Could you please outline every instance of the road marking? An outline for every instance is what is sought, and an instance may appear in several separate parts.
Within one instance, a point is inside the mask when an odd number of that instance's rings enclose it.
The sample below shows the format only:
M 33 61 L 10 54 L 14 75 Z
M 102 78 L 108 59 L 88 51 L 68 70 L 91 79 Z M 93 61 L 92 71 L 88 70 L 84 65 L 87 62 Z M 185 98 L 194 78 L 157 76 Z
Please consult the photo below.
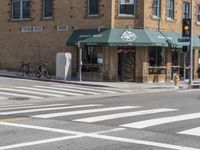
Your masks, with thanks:
M 31 94 L 34 94 L 46 96 L 60 97 L 64 97 L 64 95 L 60 95 L 47 93 L 38 92 L 34 91 L 36 92 L 28 90 L 25 90 L 29 88 L 27 88 L 24 90 L 20 89 L 16 89 L 12 88 L 13 89 L 9 88 L 0 88 L 0 90 L 9 91 L 15 92 L 19 92 Z
M 56 117 L 67 116 L 71 115 L 84 114 L 88 113 L 101 112 L 111 111 L 116 110 L 131 109 L 136 108 L 140 108 L 140 106 L 122 106 L 118 107 L 111 107 L 105 108 L 95 109 L 85 110 L 71 111 L 58 113 L 44 114 L 33 116 L 31 117 L 42 118 L 51 118 Z
M 9 98 L 7 97 L 0 97 L 0 100 Z
M 200 91 L 200 89 L 191 89 L 187 90 L 184 90 L 176 91 L 181 93 L 184 92 L 191 92 Z
M 95 134 L 104 134 L 108 133 L 122 131 L 127 129 L 125 128 L 116 128 L 112 129 L 104 131 L 95 132 Z
M 105 135 L 101 135 L 97 134 L 99 132 L 93 133 L 88 133 L 73 131 L 60 129 L 45 127 L 29 125 L 19 124 L 12 123 L 0 122 L 0 125 L 10 126 L 26 128 L 33 129 L 41 130 L 45 131 L 49 131 L 53 132 L 70 134 L 74 134 L 76 135 L 66 137 L 66 140 L 70 139 L 75 138 L 87 137 L 114 141 L 127 143 L 143 145 L 148 146 L 150 146 L 164 148 L 178 150 L 200 150 L 200 149 L 196 148 L 182 146 L 170 144 L 156 142 L 141 140 L 125 138 L 118 137 Z M 35 145 L 48 143 L 61 141 L 65 139 L 65 137 L 59 137 L 61 138 L 46 139 L 46 141 L 44 140 L 36 141 L 25 143 L 21 143 L 13 145 L 9 145 L 0 147 L 0 150 L 4 150 L 14 148 L 18 148 L 27 146 L 31 146 Z M 99 133 L 101 132 L 100 130 Z
M 64 91 L 68 91 L 81 93 L 86 94 L 84 93 L 96 95 L 101 94 L 99 93 L 92 92 L 86 91 L 80 91 L 79 89 L 79 91 L 71 89 L 65 89 L 67 88 L 63 89 L 65 88 L 53 87 L 39 86 L 33 86 L 36 87 L 48 89 L 59 90 Z
M 22 110 L 16 111 L 4 112 L 0 113 L 0 115 L 9 115 L 16 114 L 27 113 L 38 112 L 42 111 L 57 110 L 67 109 L 76 108 L 83 108 L 88 107 L 103 106 L 99 104 L 91 104 L 89 105 L 79 105 L 73 106 L 59 107 L 48 108 L 36 109 L 32 109 Z
M 20 117 L 22 118 L 12 118 L 4 119 L 0 119 L 0 122 L 7 122 L 20 121 L 27 120 L 31 120 L 33 118 L 24 117 Z
M 159 113 L 164 112 L 177 111 L 177 109 L 162 108 L 160 109 L 155 109 L 147 110 L 139 111 L 131 112 L 119 113 L 115 114 L 105 115 L 100 116 L 92 117 L 77 119 L 73 120 L 74 121 L 85 122 L 90 123 L 102 121 L 116 119 L 121 118 L 134 116 L 145 115 Z
M 169 117 L 159 118 L 147 120 L 137 122 L 126 124 L 121 125 L 119 126 L 133 128 L 141 129 L 153 126 L 164 124 L 175 122 L 194 119 L 200 118 L 200 113 L 194 113 L 192 114 L 188 114 L 176 116 Z
M 12 107 L 25 106 L 29 106 L 34 104 L 19 104 L 17 105 L 8 105 L 0 106 L 0 108 L 7 108 L 10 107 L 8 108 Z
M 55 142 L 66 140 L 78 138 L 84 137 L 84 135 L 71 135 L 73 136 L 68 136 L 56 138 L 54 138 L 42 140 L 30 142 L 17 144 L 5 146 L 0 147 L 0 150 L 6 150 L 16 148 L 18 148 L 30 146 L 42 144 L 45 144 Z
M 40 88 L 26 87 L 21 87 L 19 86 L 14 88 L 23 89 L 27 89 L 35 91 L 49 92 L 52 93 L 61 94 L 65 94 L 59 97 L 63 97 L 65 95 L 81 96 L 83 96 L 83 94 L 80 94 L 68 92 L 57 91 L 53 90 L 49 90 Z M 59 96 L 54 96 L 57 97 Z
M 68 104 L 50 104 L 48 105 L 43 105 L 29 106 L 16 107 L 8 108 L 4 108 L 0 109 L 0 111 L 10 110 L 23 109 L 36 108 L 49 107 L 63 106 L 70 105 Z
M 13 93 L 5 92 L 0 92 L 0 94 L 5 95 L 13 96 L 24 97 L 32 98 L 39 99 L 43 98 L 44 97 L 35 96 L 22 94 Z
M 60 85 L 50 85 L 56 87 L 60 87 L 64 88 L 64 87 L 72 89 L 76 89 L 90 91 L 102 92 L 111 93 L 113 94 L 118 92 L 116 92 L 107 90 L 97 89 L 92 89 L 92 88 L 91 86 L 89 90 L 87 86 L 87 88 L 81 87 L 77 87 L 73 86 L 72 88 L 72 86 Z
M 177 133 L 180 134 L 184 134 L 189 135 L 200 136 L 200 127 L 196 127 L 198 128 L 195 128 L 183 131 Z

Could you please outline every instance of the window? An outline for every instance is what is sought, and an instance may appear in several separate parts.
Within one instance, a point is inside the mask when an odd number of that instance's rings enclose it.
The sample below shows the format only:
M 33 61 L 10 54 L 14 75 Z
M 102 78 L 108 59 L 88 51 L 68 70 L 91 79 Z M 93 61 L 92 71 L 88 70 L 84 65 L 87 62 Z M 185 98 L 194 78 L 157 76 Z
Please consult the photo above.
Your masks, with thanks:
M 88 0 L 88 16 L 98 16 L 99 14 L 99 0 Z
M 189 18 L 190 16 L 190 12 L 189 14 L 190 8 L 190 3 L 188 2 L 184 2 L 183 5 L 183 18 Z
M 160 0 L 153 0 L 153 17 L 158 18 L 160 18 L 161 14 L 161 7 Z
M 53 0 L 43 0 L 43 18 L 52 18 L 53 16 Z
M 173 20 L 174 18 L 174 0 L 168 0 L 168 5 L 167 12 L 168 10 L 167 18 Z
M 198 8 L 197 13 L 197 22 L 200 23 L 200 5 L 198 5 L 197 10 Z
M 12 19 L 20 20 L 21 19 L 29 19 L 30 17 L 30 0 L 12 0 Z
M 150 47 L 149 52 L 149 65 L 152 66 L 157 66 L 155 67 L 161 66 L 165 66 L 165 49 L 156 47 Z
M 136 0 L 120 0 L 119 5 L 119 15 L 122 16 L 134 16 L 135 14 Z

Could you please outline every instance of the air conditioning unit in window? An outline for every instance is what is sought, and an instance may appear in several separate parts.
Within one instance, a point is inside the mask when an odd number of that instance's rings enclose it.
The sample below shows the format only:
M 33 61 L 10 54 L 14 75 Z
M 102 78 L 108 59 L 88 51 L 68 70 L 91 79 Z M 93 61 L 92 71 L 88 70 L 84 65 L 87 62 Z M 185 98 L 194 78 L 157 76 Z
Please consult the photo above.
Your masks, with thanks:
M 32 26 L 32 31 L 35 32 L 42 32 L 44 29 L 44 27 L 42 26 Z

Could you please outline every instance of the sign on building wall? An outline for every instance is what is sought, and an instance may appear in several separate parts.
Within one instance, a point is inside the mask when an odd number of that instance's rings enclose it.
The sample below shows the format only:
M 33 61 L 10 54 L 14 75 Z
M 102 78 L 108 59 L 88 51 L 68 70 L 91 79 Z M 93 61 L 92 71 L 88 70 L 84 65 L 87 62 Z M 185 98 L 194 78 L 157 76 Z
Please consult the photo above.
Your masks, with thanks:
M 45 29 L 44 28 L 43 26 L 32 26 L 32 32 L 41 32 Z
M 68 26 L 64 24 L 60 24 L 62 25 L 57 25 L 57 28 L 56 26 L 57 31 L 64 32 L 64 31 L 68 31 Z
M 21 28 L 21 32 L 32 32 L 32 27 L 30 26 L 22 26 Z

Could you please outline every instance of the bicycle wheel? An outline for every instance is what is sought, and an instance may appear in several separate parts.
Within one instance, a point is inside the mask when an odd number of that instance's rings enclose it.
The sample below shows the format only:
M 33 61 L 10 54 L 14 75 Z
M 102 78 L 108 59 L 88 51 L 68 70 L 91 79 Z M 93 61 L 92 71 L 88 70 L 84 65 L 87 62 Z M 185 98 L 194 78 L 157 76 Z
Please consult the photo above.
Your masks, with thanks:
M 43 78 L 50 79 L 51 78 L 51 74 L 49 70 L 47 69 L 42 69 L 42 70 L 41 74 Z
M 35 69 L 32 73 L 32 77 L 35 78 L 40 78 L 41 76 L 41 74 L 39 70 L 37 69 Z

